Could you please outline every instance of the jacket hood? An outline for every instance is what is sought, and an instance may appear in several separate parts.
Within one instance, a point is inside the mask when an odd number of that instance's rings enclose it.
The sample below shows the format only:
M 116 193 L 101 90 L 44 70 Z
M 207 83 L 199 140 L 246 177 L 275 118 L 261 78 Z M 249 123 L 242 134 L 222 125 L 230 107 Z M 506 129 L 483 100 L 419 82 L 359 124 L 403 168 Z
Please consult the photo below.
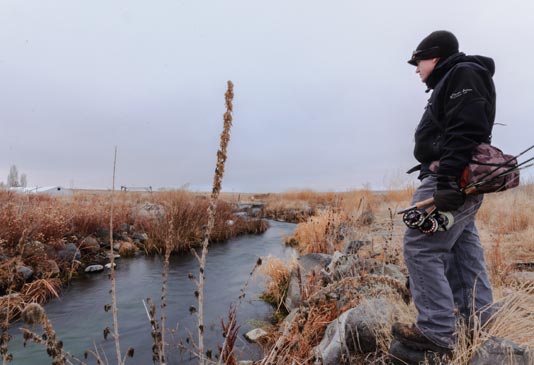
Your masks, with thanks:
M 476 63 L 488 70 L 488 71 L 492 77 L 495 72 L 495 64 L 492 58 L 487 57 L 483 56 L 473 55 L 466 55 L 461 52 L 459 52 L 445 59 L 439 61 L 435 68 L 432 72 L 428 77 L 425 83 L 429 89 L 433 89 L 445 74 L 453 67 L 459 63 L 464 62 L 471 62 Z

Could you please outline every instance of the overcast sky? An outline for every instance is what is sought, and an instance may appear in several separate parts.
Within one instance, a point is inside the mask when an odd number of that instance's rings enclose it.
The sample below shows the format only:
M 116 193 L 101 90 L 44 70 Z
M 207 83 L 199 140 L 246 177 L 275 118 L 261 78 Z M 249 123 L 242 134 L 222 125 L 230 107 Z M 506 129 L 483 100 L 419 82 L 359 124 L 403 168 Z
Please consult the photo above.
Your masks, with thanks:
M 407 60 L 421 39 L 434 30 L 447 29 L 457 34 L 462 52 L 490 56 L 496 61 L 497 121 L 507 125 L 494 127 L 494 144 L 513 154 L 534 143 L 534 49 L 534 1 L 318 1 L 186 0 L 164 1 L 10 1 L 0 0 L 0 181 L 6 181 L 10 165 L 15 165 L 28 176 L 28 186 L 58 185 L 81 188 L 107 188 L 111 186 L 114 146 L 118 146 L 117 186 L 188 187 L 192 190 L 210 190 L 222 124 L 227 79 L 235 84 L 234 119 L 223 187 L 226 191 L 262 192 L 304 188 L 341 191 L 366 185 L 376 189 L 392 187 L 415 180 L 402 172 L 416 164 L 412 154 L 413 134 L 429 95 Z M 532 181 L 533 172 L 525 173 Z

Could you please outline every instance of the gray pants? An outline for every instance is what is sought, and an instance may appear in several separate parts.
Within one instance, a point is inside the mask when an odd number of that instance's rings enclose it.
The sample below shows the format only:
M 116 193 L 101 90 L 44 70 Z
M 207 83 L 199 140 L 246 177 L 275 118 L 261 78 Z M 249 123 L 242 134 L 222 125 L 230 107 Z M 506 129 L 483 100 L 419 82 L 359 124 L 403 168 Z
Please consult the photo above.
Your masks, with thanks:
M 484 260 L 483 251 L 475 224 L 474 219 L 483 199 L 482 195 L 467 196 L 465 204 L 459 209 L 453 212 L 455 223 L 448 231 L 427 235 L 416 229 L 407 229 L 404 238 L 404 255 L 410 278 L 410 288 L 418 313 L 416 325 L 429 340 L 442 347 L 453 348 L 455 341 L 455 329 L 456 325 L 455 306 L 460 314 L 467 322 L 475 312 L 484 323 L 490 314 L 488 309 L 492 303 L 492 290 Z M 423 180 L 413 197 L 413 203 L 432 197 L 436 184 L 436 177 L 430 176 Z

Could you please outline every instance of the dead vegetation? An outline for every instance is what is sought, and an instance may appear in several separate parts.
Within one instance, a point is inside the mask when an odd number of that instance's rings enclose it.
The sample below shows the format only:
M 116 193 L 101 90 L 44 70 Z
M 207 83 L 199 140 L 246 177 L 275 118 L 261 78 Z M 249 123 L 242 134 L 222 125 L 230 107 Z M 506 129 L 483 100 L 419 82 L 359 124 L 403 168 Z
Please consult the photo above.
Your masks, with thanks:
M 500 308 L 487 326 L 466 329 L 462 331 L 452 364 L 465 365 L 482 343 L 491 336 L 506 338 L 530 349 L 534 349 L 532 330 L 534 326 L 534 285 L 531 281 L 525 283 L 510 275 L 520 267 L 532 270 L 534 259 L 534 247 L 532 243 L 534 220 L 532 209 L 534 202 L 534 185 L 530 184 L 499 194 L 488 194 L 477 216 L 477 221 L 486 253 L 486 259 L 494 288 L 495 299 Z M 400 219 L 394 212 L 409 205 L 414 188 L 408 187 L 404 189 L 377 194 L 369 191 L 347 192 L 330 197 L 330 203 L 303 222 L 298 225 L 293 235 L 286 239 L 286 243 L 296 247 L 300 253 L 330 253 L 334 250 L 340 250 L 353 240 L 366 240 L 371 242 L 357 252 L 362 257 L 371 257 L 383 262 L 403 265 L 402 252 L 402 237 L 405 228 Z M 267 359 L 273 364 L 312 364 L 314 360 L 312 348 L 318 344 L 328 324 L 345 310 L 356 305 L 361 298 L 356 297 L 344 307 L 340 307 L 329 301 L 309 302 L 304 311 L 300 309 L 290 323 L 281 319 L 279 323 L 271 328 L 269 337 L 263 344 Z M 289 265 L 272 259 L 272 264 L 267 263 L 265 275 L 270 279 L 264 295 L 279 308 L 283 305 L 291 270 Z M 387 364 L 384 353 L 392 339 L 388 329 L 381 334 L 376 353 L 358 356 L 349 362 L 355 364 Z M 341 285 L 346 285 L 344 290 L 349 291 L 355 287 L 362 287 L 369 276 L 363 272 Z M 309 191 L 300 195 L 292 192 L 290 197 L 306 197 L 299 204 L 316 207 L 315 202 L 322 198 L 320 194 L 315 198 Z M 308 297 L 320 290 L 321 285 L 313 286 L 310 280 L 303 284 Z M 416 316 L 413 307 L 407 314 L 406 322 L 412 322 Z M 364 295 L 369 298 L 384 294 L 369 290 Z M 389 296 L 396 303 L 402 302 L 402 295 Z M 294 199 L 288 203 L 291 210 L 294 206 Z M 473 333 L 473 339 L 469 338 L 463 333 Z
M 178 191 L 158 193 L 117 193 L 113 199 L 112 228 L 110 222 L 111 200 L 104 194 L 77 194 L 65 197 L 55 197 L 40 195 L 27 195 L 0 190 L 0 299 L 1 303 L 0 322 L 7 317 L 12 320 L 17 318 L 25 304 L 35 302 L 41 304 L 60 293 L 61 286 L 87 265 L 106 259 L 106 248 L 111 240 L 120 243 L 119 254 L 128 256 L 140 251 L 147 254 L 163 253 L 169 235 L 180 238 L 172 248 L 174 252 L 183 252 L 199 245 L 203 237 L 203 228 L 207 223 L 208 200 L 186 191 Z M 236 216 L 234 204 L 220 200 L 214 219 L 214 226 L 209 236 L 210 242 L 220 242 L 241 234 L 255 234 L 264 232 L 268 227 L 265 221 Z M 59 252 L 69 245 L 73 245 L 80 251 L 81 259 L 64 259 Z M 20 267 L 31 269 L 33 274 L 31 279 L 24 278 Z M 133 239 L 137 233 L 145 235 L 147 239 L 142 242 Z M 4 296 L 12 292 L 12 298 L 9 307 Z M 95 243 L 89 245 L 87 237 L 92 238 Z M 177 222 L 171 228 L 170 222 Z

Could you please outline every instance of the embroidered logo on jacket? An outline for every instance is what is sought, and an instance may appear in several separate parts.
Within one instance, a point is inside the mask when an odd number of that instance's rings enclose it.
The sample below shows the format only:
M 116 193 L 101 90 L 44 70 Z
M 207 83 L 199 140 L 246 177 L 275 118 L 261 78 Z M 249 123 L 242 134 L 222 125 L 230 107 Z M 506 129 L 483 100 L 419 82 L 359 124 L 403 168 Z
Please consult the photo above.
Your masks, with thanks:
M 450 97 L 450 99 L 455 99 L 468 93 L 472 91 L 472 89 L 462 89 L 462 90 L 451 94 Z

